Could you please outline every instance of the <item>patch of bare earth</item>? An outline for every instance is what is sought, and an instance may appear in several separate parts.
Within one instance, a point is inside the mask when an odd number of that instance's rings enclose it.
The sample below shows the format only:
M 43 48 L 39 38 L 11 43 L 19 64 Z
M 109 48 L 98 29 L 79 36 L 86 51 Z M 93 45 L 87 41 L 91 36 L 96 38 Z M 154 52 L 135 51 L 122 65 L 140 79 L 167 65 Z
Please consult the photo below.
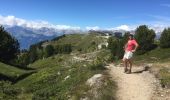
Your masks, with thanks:
M 170 100 L 170 96 L 167 94 L 170 94 L 168 89 L 163 89 L 159 83 L 160 83 L 158 79 L 154 77 L 156 76 L 146 69 L 146 67 L 142 66 L 137 67 L 133 67 L 132 72 L 133 73 L 129 74 L 124 73 L 124 69 L 122 65 L 116 66 L 112 64 L 108 65 L 110 66 L 105 66 L 109 69 L 109 73 L 113 79 L 113 80 L 117 82 L 118 87 L 117 96 L 117 100 Z

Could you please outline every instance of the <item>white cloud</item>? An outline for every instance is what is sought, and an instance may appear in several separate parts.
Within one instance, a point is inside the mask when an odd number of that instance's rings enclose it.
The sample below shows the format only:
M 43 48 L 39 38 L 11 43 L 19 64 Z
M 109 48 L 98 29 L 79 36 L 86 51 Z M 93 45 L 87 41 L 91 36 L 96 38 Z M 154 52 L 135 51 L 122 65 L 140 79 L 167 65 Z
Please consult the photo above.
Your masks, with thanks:
M 105 29 L 108 30 L 123 30 L 127 31 L 136 30 L 134 29 L 138 26 L 136 25 L 126 25 L 124 24 L 116 27 L 110 28 Z
M 27 28 L 38 29 L 45 27 L 46 28 L 51 28 L 55 30 L 56 32 L 60 32 L 73 33 L 86 31 L 91 30 L 123 30 L 128 31 L 135 30 L 139 25 L 143 25 L 144 24 L 149 26 L 149 28 L 153 29 L 157 32 L 162 32 L 164 28 L 168 28 L 166 27 L 170 26 L 170 17 L 155 15 L 146 15 L 152 18 L 154 20 L 148 21 L 143 21 L 135 25 L 131 25 L 123 24 L 122 25 L 109 28 L 101 28 L 98 26 L 89 26 L 85 27 L 85 30 L 82 29 L 78 26 L 61 25 L 57 25 L 49 23 L 50 22 L 40 20 L 38 21 L 27 20 L 19 18 L 17 18 L 14 16 L 1 16 L 0 14 L 0 23 L 1 25 L 5 25 L 14 26 L 14 25 L 27 27 Z M 40 34 L 44 34 L 49 35 L 53 34 L 53 30 L 52 32 L 42 33 L 38 33 Z
M 169 27 L 170 25 L 170 24 L 168 25 L 167 23 L 161 22 L 156 22 L 156 21 L 152 23 L 149 25 L 150 30 L 151 29 L 152 29 L 157 33 L 159 33 L 163 31 L 164 29 Z
M 86 30 L 100 30 L 99 26 L 96 26 L 92 27 L 88 26 L 87 25 Z
M 120 30 L 124 30 L 129 31 L 130 30 L 129 26 L 125 25 L 122 25 L 117 27 L 114 29 Z
M 14 25 L 27 27 L 30 28 L 39 29 L 44 27 L 49 28 L 53 28 L 57 30 L 80 30 L 80 27 L 75 26 L 63 25 L 55 25 L 50 23 L 46 21 L 31 21 L 19 18 L 17 18 L 14 16 L 1 16 L 0 14 L 0 23 L 1 25 L 5 25 L 14 26 Z

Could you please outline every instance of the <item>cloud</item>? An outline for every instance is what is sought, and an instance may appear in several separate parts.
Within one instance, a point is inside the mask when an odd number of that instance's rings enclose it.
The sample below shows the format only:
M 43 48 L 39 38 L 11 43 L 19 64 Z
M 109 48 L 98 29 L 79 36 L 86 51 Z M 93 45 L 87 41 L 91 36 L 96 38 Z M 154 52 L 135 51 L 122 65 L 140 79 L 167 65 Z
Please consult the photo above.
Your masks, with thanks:
M 49 28 L 53 28 L 57 30 L 80 30 L 80 27 L 75 26 L 63 25 L 55 25 L 50 23 L 46 21 L 32 21 L 19 18 L 17 18 L 14 16 L 1 16 L 0 14 L 0 24 L 3 25 L 16 26 L 14 25 L 19 26 L 23 26 L 29 28 L 39 29 L 44 27 Z
M 120 30 L 124 30 L 129 31 L 130 30 L 129 26 L 125 25 L 122 25 L 117 27 L 114 29 Z
M 151 24 L 148 24 L 150 29 L 152 29 L 157 33 L 159 33 L 163 31 L 164 29 L 169 27 L 170 25 L 170 24 L 168 24 L 165 22 L 158 21 L 155 21 L 151 22 Z
M 135 30 L 138 26 L 142 25 L 146 25 L 151 29 L 153 29 L 156 33 L 160 33 L 161 32 L 166 28 L 170 27 L 170 18 L 169 16 L 165 16 L 157 15 L 148 14 L 144 16 L 147 17 L 151 18 L 151 20 L 147 21 L 146 20 L 140 21 L 135 24 L 127 25 L 128 24 L 123 24 L 119 26 L 107 29 L 110 30 L 123 30 L 128 31 Z M 170 7 L 170 4 L 162 4 L 162 6 L 165 6 Z
M 160 4 L 160 6 L 166 7 L 170 7 L 170 4 Z
M 150 17 L 151 17 L 152 20 L 148 21 L 144 21 L 139 24 L 144 24 L 148 25 L 151 29 L 155 30 L 156 33 L 162 32 L 165 28 L 170 27 L 170 17 L 166 16 L 154 15 L 146 15 Z
M 110 28 L 105 29 L 108 30 L 122 30 L 129 31 L 136 30 L 134 29 L 138 26 L 136 25 L 126 25 L 124 24 L 116 27 Z
M 37 34 L 51 35 L 55 33 L 53 32 L 60 32 L 60 33 L 64 32 L 68 34 L 69 33 L 83 32 L 87 32 L 89 30 L 122 30 L 129 31 L 134 30 L 140 25 L 144 25 L 144 24 L 149 26 L 149 28 L 153 29 L 157 32 L 162 32 L 164 28 L 168 28 L 166 27 L 170 26 L 170 17 L 157 15 L 148 15 L 145 17 L 150 17 L 153 19 L 149 21 L 142 21 L 137 24 L 133 25 L 133 24 L 131 25 L 123 24 L 119 26 L 115 26 L 110 28 L 101 28 L 98 26 L 89 26 L 85 27 L 85 30 L 84 30 L 78 26 L 60 25 L 52 24 L 47 21 L 39 20 L 27 20 L 20 18 L 18 18 L 14 16 L 1 16 L 0 14 L 0 25 L 19 26 L 30 28 L 34 30 Z M 35 31 L 41 29 L 43 28 L 48 28 L 54 30 L 52 31 L 50 30 L 49 32 L 48 30 L 46 31 L 38 32 Z
M 90 27 L 88 26 L 87 25 L 86 30 L 100 30 L 99 26 Z

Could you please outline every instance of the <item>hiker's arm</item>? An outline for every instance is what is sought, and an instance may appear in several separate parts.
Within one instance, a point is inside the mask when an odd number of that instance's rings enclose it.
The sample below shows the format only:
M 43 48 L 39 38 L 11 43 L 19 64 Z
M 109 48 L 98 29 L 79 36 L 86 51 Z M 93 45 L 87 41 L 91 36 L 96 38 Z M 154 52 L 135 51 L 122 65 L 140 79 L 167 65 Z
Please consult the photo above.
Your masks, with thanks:
M 139 43 L 135 43 L 135 47 L 133 51 L 132 49 L 132 52 L 135 52 L 137 49 L 139 45 L 137 44 Z
M 123 48 L 124 48 L 125 51 L 127 47 L 127 43 L 126 43 Z

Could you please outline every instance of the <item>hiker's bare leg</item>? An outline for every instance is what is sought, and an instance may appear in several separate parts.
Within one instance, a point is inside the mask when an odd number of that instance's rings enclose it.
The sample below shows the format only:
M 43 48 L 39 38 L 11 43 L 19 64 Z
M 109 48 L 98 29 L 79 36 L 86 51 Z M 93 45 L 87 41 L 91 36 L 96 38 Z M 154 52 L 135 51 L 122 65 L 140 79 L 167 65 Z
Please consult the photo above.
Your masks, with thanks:
M 127 70 L 128 64 L 127 59 L 124 58 L 123 60 L 124 66 L 124 72 L 128 71 Z
M 130 68 L 129 71 L 131 74 L 132 66 L 132 59 L 128 59 L 128 63 Z

